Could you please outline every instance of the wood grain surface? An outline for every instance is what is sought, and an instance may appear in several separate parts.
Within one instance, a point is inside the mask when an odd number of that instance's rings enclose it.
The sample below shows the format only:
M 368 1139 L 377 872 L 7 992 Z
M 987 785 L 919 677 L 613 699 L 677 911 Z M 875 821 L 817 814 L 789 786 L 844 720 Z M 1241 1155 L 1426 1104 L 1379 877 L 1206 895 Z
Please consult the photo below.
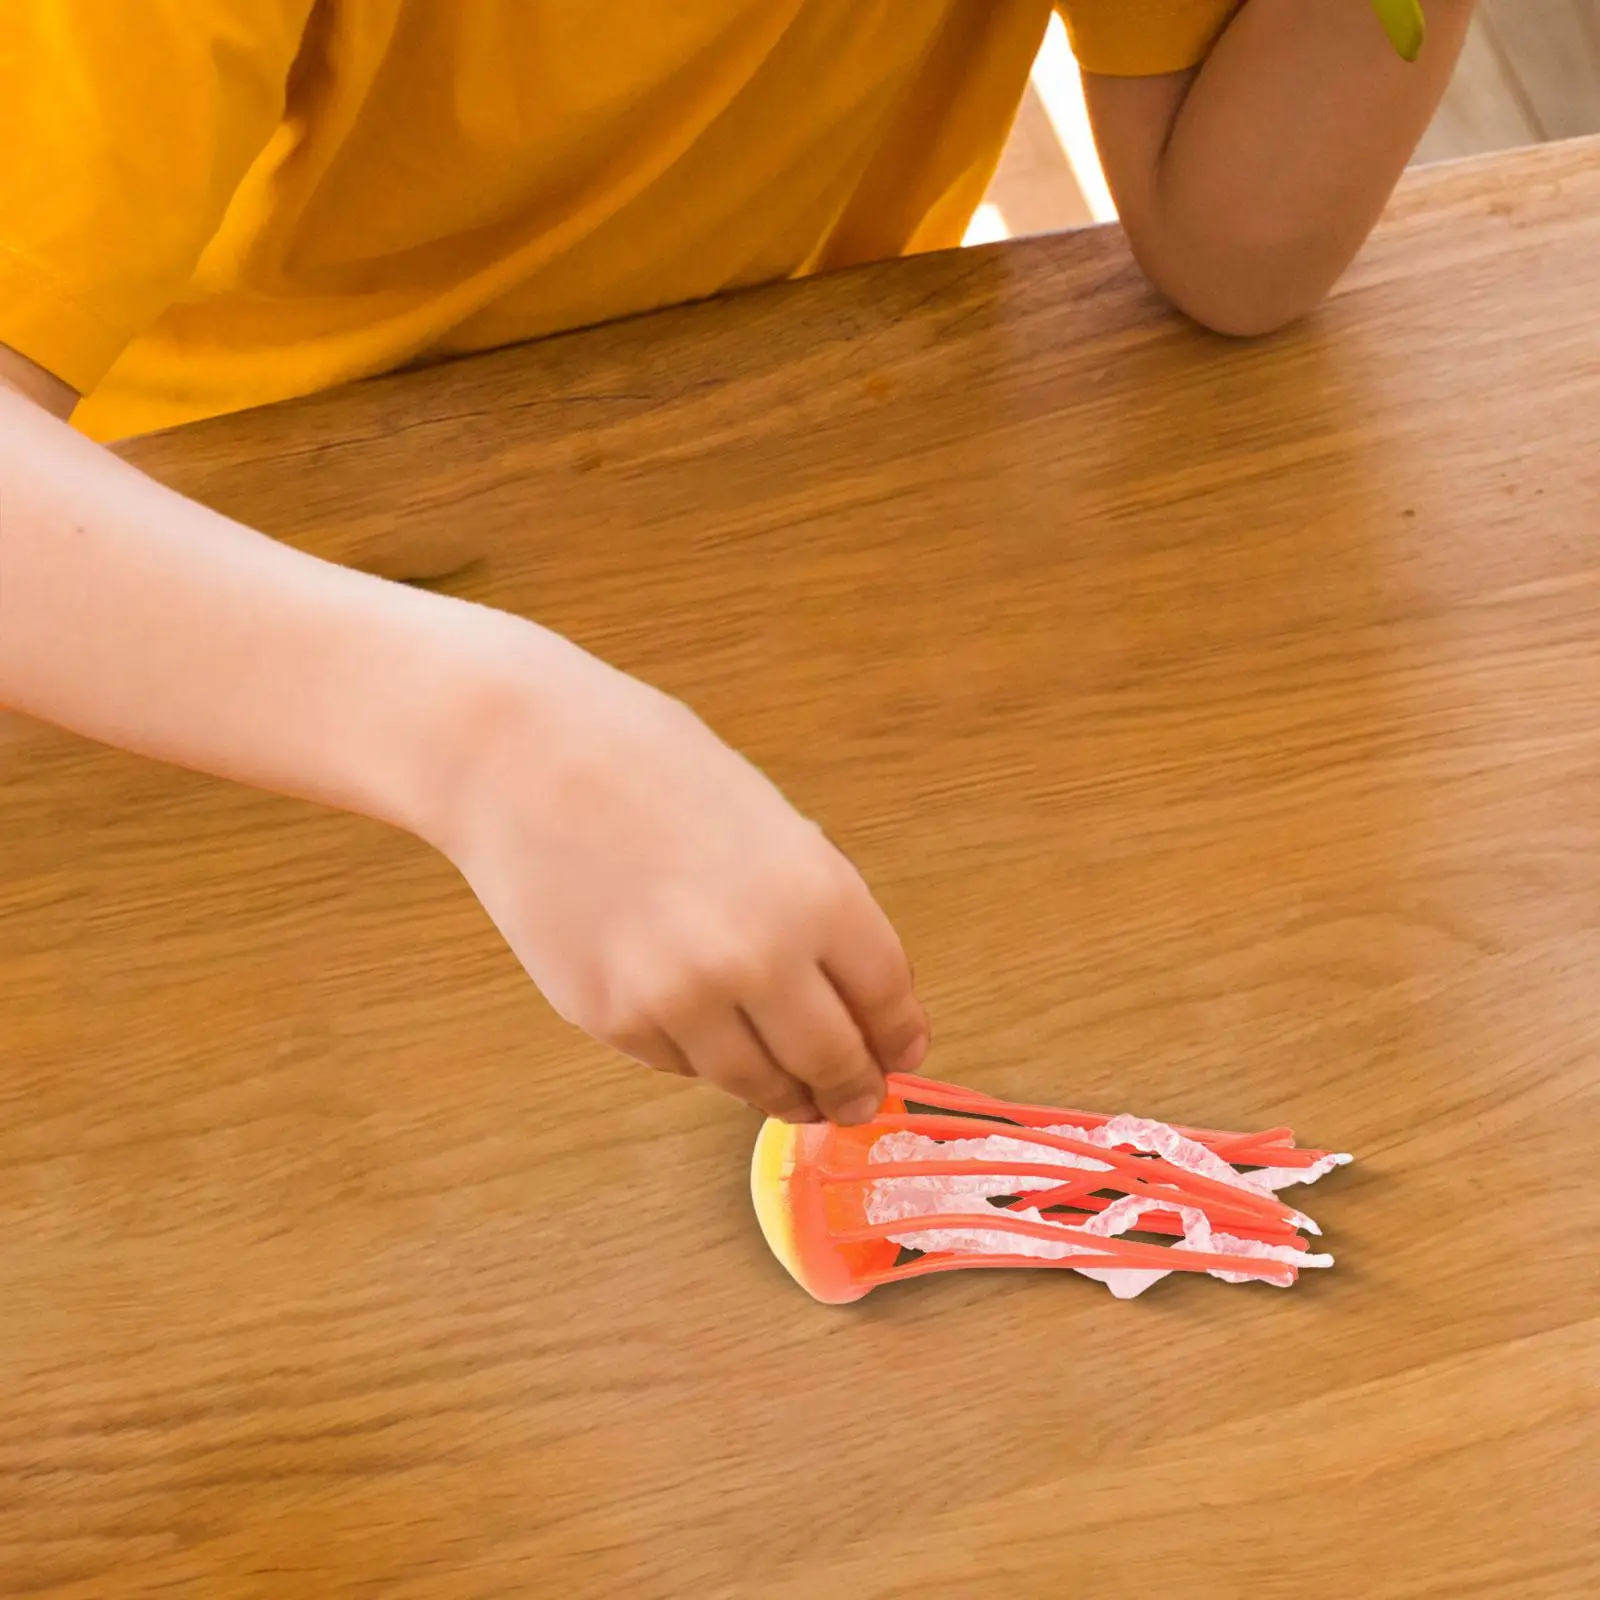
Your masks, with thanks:
M 455 586 L 540 617 L 688 698 L 838 836 L 874 881 L 912 948 L 939 1034 L 932 1070 L 991 1090 L 1216 1125 L 1273 1126 L 1358 1154 L 1313 1205 L 1339 1266 L 1290 1292 L 1172 1279 L 1131 1306 L 1070 1275 L 959 1274 L 887 1290 L 844 1312 L 813 1306 L 765 1253 L 746 1196 L 753 1118 L 710 1093 L 623 1066 L 555 1024 L 446 865 L 384 829 L 121 758 L 12 723 L 0 769 L 0 1596 L 455 1600 L 527 1596 L 901 1600 L 1133 1596 L 1582 1597 L 1600 1593 L 1600 509 L 1600 148 L 1590 143 L 1416 177 L 1338 300 L 1308 328 L 1255 348 L 1215 342 L 1160 311 L 1107 231 L 941 256 L 746 295 L 145 440 L 127 452 L 163 479 L 290 540 L 367 560 L 448 540 L 483 558 Z

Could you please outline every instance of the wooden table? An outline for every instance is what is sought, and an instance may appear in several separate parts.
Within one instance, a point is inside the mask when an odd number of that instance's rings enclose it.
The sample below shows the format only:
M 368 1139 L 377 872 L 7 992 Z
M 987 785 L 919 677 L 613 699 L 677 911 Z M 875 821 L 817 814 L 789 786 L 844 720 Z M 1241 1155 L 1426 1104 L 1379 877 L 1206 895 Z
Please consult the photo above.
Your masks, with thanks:
M 940 1036 L 936 1070 L 984 1088 L 1221 1125 L 1276 1125 L 1359 1154 L 1315 1199 L 1339 1266 L 1289 1293 L 1173 1279 L 1131 1306 L 1067 1275 L 962 1274 L 885 1291 L 845 1312 L 809 1303 L 762 1248 L 745 1192 L 754 1119 L 714 1095 L 622 1066 L 555 1024 L 446 865 L 387 831 L 13 728 L 0 762 L 0 1594 L 10 1597 L 772 1597 L 1580 1597 L 1600 1587 L 1600 149 L 1591 143 L 1415 179 L 1339 300 L 1309 329 L 1257 348 L 1224 345 L 1167 319 L 1105 233 L 925 259 L 696 307 L 145 441 L 128 452 L 161 477 L 283 536 L 349 552 L 449 524 L 493 553 L 460 587 L 539 616 L 689 698 L 834 830 L 879 888 L 913 950 Z

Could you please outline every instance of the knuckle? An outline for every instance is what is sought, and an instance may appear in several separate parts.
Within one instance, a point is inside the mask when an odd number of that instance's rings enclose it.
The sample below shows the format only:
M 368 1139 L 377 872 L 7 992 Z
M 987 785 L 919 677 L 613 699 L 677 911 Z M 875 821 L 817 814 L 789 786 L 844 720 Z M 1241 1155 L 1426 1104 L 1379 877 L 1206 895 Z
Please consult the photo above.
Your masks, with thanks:
M 589 984 L 556 990 L 548 987 L 544 991 L 546 1000 L 563 1022 L 595 1037 L 609 1041 L 611 1032 L 605 994 Z
M 854 1005 L 865 1022 L 873 1029 L 915 1029 L 920 1015 L 920 1006 L 913 987 L 910 966 L 898 944 L 890 943 L 866 954 L 853 974 L 851 986 Z
M 721 1070 L 714 1081 L 729 1093 L 772 1116 L 785 1117 L 800 1114 L 811 1105 L 810 1097 L 801 1086 L 777 1071 L 764 1071 L 744 1067 L 729 1067 Z
M 595 1037 L 618 1048 L 625 1048 L 628 1042 L 645 1036 L 654 1030 L 655 1020 L 648 1008 L 638 1006 L 628 997 L 617 995 L 608 997 L 591 1012 L 590 1020 L 579 1024 Z
M 701 956 L 697 964 L 698 981 L 705 991 L 722 997 L 737 999 L 755 994 L 765 986 L 772 963 L 757 947 L 726 941 L 710 947 Z
M 815 1104 L 810 1096 L 802 1092 L 780 1092 L 749 1099 L 749 1103 L 756 1106 L 769 1116 L 788 1121 L 808 1120 L 815 1115 Z
M 885 917 L 874 907 L 877 919 L 873 931 L 873 937 L 865 941 L 861 956 L 864 990 L 882 1005 L 910 998 L 912 978 L 910 963 L 903 946 Z
M 926 1021 L 920 1006 L 909 996 L 883 1009 L 873 1022 L 873 1031 L 879 1048 L 898 1054 L 908 1050 L 925 1036 L 927 1029 Z
M 833 1098 L 845 1098 L 873 1091 L 876 1074 L 863 1046 L 858 1045 L 847 1049 L 837 1048 L 819 1056 L 809 1063 L 805 1075 L 807 1081 L 819 1092 Z
M 852 866 L 843 858 L 830 851 L 818 864 L 810 879 L 810 903 L 816 912 L 834 923 L 847 923 L 861 915 L 864 908 L 870 911 L 875 904 L 863 881 Z
M 693 1003 L 744 998 L 760 990 L 777 965 L 772 929 L 766 925 L 742 924 L 733 916 L 687 915 L 678 918 L 675 965 L 678 992 L 670 999 L 680 1006 L 686 997 Z
M 596 1037 L 621 1048 L 623 1041 L 671 1030 L 669 1026 L 687 1010 L 684 984 L 673 974 L 640 972 L 625 983 L 615 982 L 597 987 L 589 998 L 584 1018 L 577 1023 Z

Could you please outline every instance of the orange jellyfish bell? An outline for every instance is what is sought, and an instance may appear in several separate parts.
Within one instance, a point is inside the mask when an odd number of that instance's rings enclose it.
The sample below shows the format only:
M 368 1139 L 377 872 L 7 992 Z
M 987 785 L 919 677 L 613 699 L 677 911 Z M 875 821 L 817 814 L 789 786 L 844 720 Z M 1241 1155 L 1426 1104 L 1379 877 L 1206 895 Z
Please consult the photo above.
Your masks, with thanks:
M 1254 1135 L 1179 1128 L 1156 1122 L 1008 1102 L 924 1077 L 893 1075 L 886 1104 L 872 1123 L 857 1128 L 765 1122 L 756 1143 L 750 1174 L 754 1207 L 768 1245 L 796 1281 L 821 1303 L 849 1304 L 882 1284 L 960 1268 L 1034 1267 L 1072 1270 L 1102 1281 L 1119 1297 L 1132 1298 L 1172 1271 L 1204 1272 L 1231 1282 L 1258 1280 L 1287 1288 L 1303 1269 L 1331 1266 L 1332 1256 L 1313 1254 L 1302 1234 L 1319 1232 L 1312 1220 L 1278 1200 L 1277 1190 L 1310 1182 L 1351 1159 L 1343 1154 L 1297 1148 L 1287 1128 Z

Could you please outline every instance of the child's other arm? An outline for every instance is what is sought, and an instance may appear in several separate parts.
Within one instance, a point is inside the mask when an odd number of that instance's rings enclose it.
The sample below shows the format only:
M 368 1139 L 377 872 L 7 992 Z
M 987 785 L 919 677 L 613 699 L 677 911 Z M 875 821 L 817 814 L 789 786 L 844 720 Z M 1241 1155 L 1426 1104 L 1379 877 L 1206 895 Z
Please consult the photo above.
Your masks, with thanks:
M 1402 61 L 1366 0 L 1248 0 L 1203 65 L 1193 72 L 1146 78 L 1086 77 L 1087 97 L 1106 173 L 1134 252 L 1153 283 L 1187 314 L 1219 332 L 1247 336 L 1269 332 L 1304 315 L 1320 302 L 1366 240 L 1440 102 L 1461 49 L 1473 11 L 1473 0 L 1426 0 L 1428 36 L 1417 63 Z

